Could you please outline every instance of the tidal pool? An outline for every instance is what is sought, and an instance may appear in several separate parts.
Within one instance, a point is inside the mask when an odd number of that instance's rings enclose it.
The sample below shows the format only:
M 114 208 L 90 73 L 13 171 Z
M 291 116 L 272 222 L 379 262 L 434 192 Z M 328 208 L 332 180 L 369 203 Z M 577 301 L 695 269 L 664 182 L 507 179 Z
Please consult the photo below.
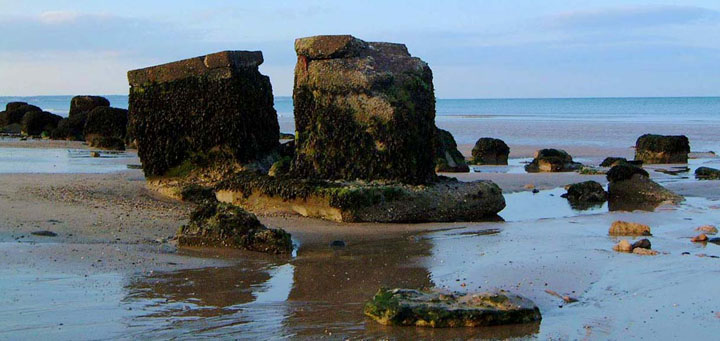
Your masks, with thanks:
M 99 151 L 100 157 L 91 157 L 91 150 L 76 149 L 28 148 L 0 147 L 0 173 L 106 173 L 126 170 L 131 163 L 139 164 L 139 160 L 134 152 L 117 152 Z

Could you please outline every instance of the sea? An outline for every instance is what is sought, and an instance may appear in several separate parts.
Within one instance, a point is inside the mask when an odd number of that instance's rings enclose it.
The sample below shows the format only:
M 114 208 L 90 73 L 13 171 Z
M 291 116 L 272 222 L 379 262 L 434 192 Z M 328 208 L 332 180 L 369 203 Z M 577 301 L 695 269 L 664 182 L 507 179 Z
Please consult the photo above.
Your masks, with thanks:
M 436 99 L 436 126 L 451 131 L 459 145 L 472 145 L 482 136 L 501 138 L 511 145 L 543 146 L 556 148 L 579 146 L 605 148 L 626 148 L 633 145 L 638 136 L 646 133 L 667 134 L 684 134 L 690 138 L 693 151 L 720 151 L 720 97 L 672 97 L 638 98 L 538 98 L 516 99 Z M 0 97 L 0 108 L 10 101 L 23 101 L 40 107 L 47 111 L 67 117 L 71 96 Z M 282 132 L 294 132 L 293 106 L 291 97 L 281 96 L 274 99 Z M 128 106 L 128 95 L 106 95 L 112 106 L 123 108 Z

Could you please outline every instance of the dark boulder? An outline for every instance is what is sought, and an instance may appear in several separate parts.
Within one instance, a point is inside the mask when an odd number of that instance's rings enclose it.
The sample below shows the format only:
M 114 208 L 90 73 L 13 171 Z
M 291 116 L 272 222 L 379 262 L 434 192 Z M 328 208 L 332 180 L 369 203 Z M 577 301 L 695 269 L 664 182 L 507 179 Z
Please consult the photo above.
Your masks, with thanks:
M 688 138 L 684 135 L 674 136 L 667 136 L 661 135 L 648 134 L 640 136 L 636 143 L 636 149 L 635 160 L 641 160 L 647 164 L 660 164 L 687 163 L 690 147 Z
M 44 133 L 48 135 L 56 128 L 62 117 L 48 112 L 36 111 L 30 111 L 25 114 L 21 123 L 21 132 L 26 135 L 38 136 Z
M 97 107 L 88 113 L 83 131 L 83 135 L 86 141 L 91 147 L 124 150 L 125 146 L 125 140 L 127 129 L 127 122 L 128 110 L 108 107 Z
M 531 163 L 525 166 L 525 170 L 532 173 L 537 172 L 569 172 L 577 170 L 582 166 L 580 163 L 574 162 L 571 156 L 566 151 L 557 149 L 544 149 L 536 151 L 535 156 Z
M 22 124 L 23 117 L 30 112 L 42 112 L 42 109 L 36 106 L 27 104 L 23 102 L 10 102 L 6 107 L 6 111 L 0 112 L 0 127 L 4 127 L 8 125 L 15 124 Z
M 67 116 L 72 117 L 81 113 L 88 113 L 97 107 L 110 107 L 110 102 L 106 98 L 99 96 L 74 96 L 71 100 L 69 115 Z
M 410 55 L 403 44 L 366 42 L 351 36 L 316 36 L 296 40 L 295 47 L 298 58 L 296 66 L 293 96 L 297 147 L 292 171 L 295 176 L 333 180 L 389 180 L 412 184 L 424 184 L 435 180 L 435 99 L 431 70 L 425 62 Z
M 695 176 L 697 179 L 706 180 L 720 180 L 720 170 L 708 167 L 698 167 L 695 172 Z
M 181 227 L 178 233 L 178 246 L 194 246 L 227 247 L 276 254 L 288 253 L 292 251 L 291 235 L 281 229 L 269 229 L 262 225 L 254 214 L 248 212 L 239 207 L 223 203 L 209 202 L 198 207 L 191 215 L 189 224 Z
M 226 157 L 222 162 L 229 164 L 252 162 L 276 150 L 279 143 L 279 128 L 276 111 L 273 107 L 272 89 L 269 78 L 259 72 L 258 67 L 263 61 L 262 52 L 238 51 L 226 51 L 128 72 L 130 86 L 129 107 L 129 133 L 137 142 L 138 153 L 146 176 L 161 176 L 194 156 L 206 154 L 213 150 L 221 150 Z
M 510 149 L 505 142 L 499 139 L 487 137 L 483 137 L 478 140 L 472 150 L 472 156 L 471 163 L 481 165 L 507 165 Z
M 607 174 L 607 178 L 609 182 L 608 189 L 608 193 L 610 204 L 610 210 L 632 210 L 636 209 L 647 210 L 651 210 L 656 206 L 664 202 L 677 203 L 681 202 L 685 198 L 668 190 L 651 180 L 647 172 L 641 168 L 630 165 L 619 165 L 613 167 Z
M 456 141 L 450 132 L 442 129 L 438 128 L 436 137 L 435 150 L 436 159 L 435 168 L 435 172 L 469 172 L 469 168 L 465 161 L 464 156 L 458 151 Z
M 611 167 L 622 164 L 628 163 L 628 161 L 626 158 L 618 157 L 607 157 L 601 162 L 599 166 L 602 167 Z
M 84 140 L 83 133 L 85 124 L 87 119 L 88 113 L 82 112 L 83 113 L 78 113 L 71 117 L 63 118 L 58 124 L 56 129 L 52 132 L 51 136 L 53 139 L 72 140 Z
M 21 107 L 28 105 L 28 103 L 24 102 L 8 102 L 6 105 L 6 111 L 13 111 L 18 109 Z
M 586 182 L 577 183 L 567 186 L 567 193 L 563 194 L 563 197 L 568 199 L 573 207 L 582 208 L 589 207 L 598 204 L 603 203 L 607 201 L 607 193 L 599 182 L 592 181 L 584 181 Z

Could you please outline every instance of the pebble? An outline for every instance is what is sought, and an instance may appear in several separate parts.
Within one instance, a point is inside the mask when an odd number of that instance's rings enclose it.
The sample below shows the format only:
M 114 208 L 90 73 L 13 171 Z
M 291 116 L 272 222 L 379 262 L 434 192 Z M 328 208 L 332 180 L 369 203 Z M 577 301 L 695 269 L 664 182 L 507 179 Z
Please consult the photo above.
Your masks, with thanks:
M 694 242 L 706 242 L 708 239 L 707 235 L 705 235 L 704 233 L 692 238 L 691 241 Z
M 697 231 L 702 232 L 708 234 L 713 234 L 713 235 L 718 233 L 718 229 L 714 226 L 710 225 L 705 225 L 697 228 L 694 230 Z
M 623 239 L 617 244 L 612 249 L 618 252 L 632 252 L 632 246 L 627 240 Z

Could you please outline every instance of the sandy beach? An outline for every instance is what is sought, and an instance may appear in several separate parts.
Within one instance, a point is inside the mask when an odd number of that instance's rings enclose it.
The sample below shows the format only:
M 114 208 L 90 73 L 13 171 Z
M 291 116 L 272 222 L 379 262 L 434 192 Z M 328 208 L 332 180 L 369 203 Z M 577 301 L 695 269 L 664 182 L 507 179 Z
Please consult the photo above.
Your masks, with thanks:
M 197 337 L 261 337 L 269 333 L 297 338 L 439 338 L 530 337 L 544 339 L 616 339 L 624 336 L 710 338 L 719 319 L 715 302 L 706 298 L 719 283 L 713 273 L 720 251 L 717 245 L 690 243 L 696 226 L 720 222 L 719 181 L 700 182 L 650 171 L 655 179 L 688 198 L 682 205 L 661 207 L 654 212 L 609 213 L 603 206 L 586 212 L 572 210 L 559 195 L 566 184 L 591 179 L 605 183 L 604 177 L 564 173 L 531 174 L 490 172 L 455 174 L 460 180 L 492 179 L 504 190 L 509 209 L 500 213 L 506 223 L 346 224 L 288 215 L 258 217 L 268 227 L 280 227 L 290 232 L 297 247 L 292 256 L 269 256 L 245 251 L 178 249 L 172 237 L 185 220 L 193 205 L 162 197 L 146 189 L 141 169 L 98 174 L 0 174 L 0 253 L 4 259 L 0 337 L 24 338 L 42 334 L 54 338 L 132 338 L 137 337 L 168 338 L 190 335 Z M 361 306 L 381 286 L 396 287 L 432 286 L 462 291 L 498 288 L 515 291 L 535 301 L 543 312 L 542 324 L 474 329 L 428 329 L 379 326 L 362 315 Z M 616 219 L 645 223 L 653 227 L 652 248 L 662 253 L 656 257 L 616 253 L 610 249 L 618 240 L 607 235 L 608 226 Z M 54 143 L 10 141 L 0 146 L 56 148 Z M 544 292 L 548 289 L 578 298 L 579 302 L 568 304 Z M 578 158 L 591 158 L 616 151 L 609 150 L 576 151 Z M 58 234 L 54 237 L 36 236 L 31 232 L 48 230 Z M 341 239 L 348 246 L 335 249 L 328 244 Z M 534 194 L 524 187 L 533 183 L 541 192 Z M 513 146 L 517 157 L 525 157 L 522 147 Z M 701 159 L 691 165 L 714 163 L 718 160 Z M 131 156 L 122 161 L 131 164 L 138 161 Z M 71 148 L 87 148 L 74 143 Z

